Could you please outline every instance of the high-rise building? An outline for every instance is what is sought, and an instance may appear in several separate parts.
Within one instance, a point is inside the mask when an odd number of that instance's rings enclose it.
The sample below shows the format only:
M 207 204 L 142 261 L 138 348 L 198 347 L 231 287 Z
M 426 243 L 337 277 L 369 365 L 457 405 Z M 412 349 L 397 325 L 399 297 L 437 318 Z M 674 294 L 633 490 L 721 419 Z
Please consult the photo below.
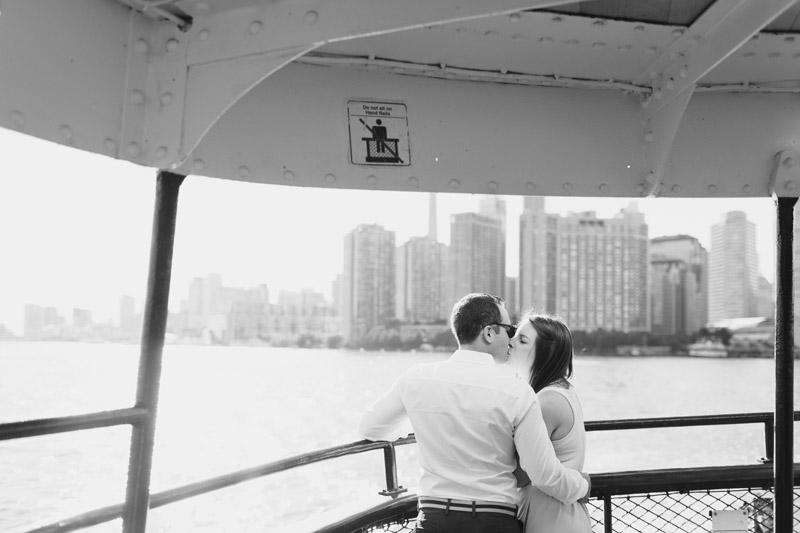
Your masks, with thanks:
M 504 224 L 503 219 L 495 215 L 485 215 L 474 213 L 451 214 L 451 230 L 447 276 L 449 280 L 447 293 L 450 306 L 466 294 L 480 292 L 501 296 L 505 289 L 505 260 L 506 250 Z
M 412 323 L 431 323 L 443 319 L 443 309 L 442 264 L 446 246 L 428 237 L 412 237 L 409 241 L 398 247 L 396 253 L 396 319 Z
M 686 265 L 682 260 L 668 259 L 661 256 L 651 256 L 650 269 L 650 287 L 651 307 L 650 316 L 652 333 L 663 335 L 674 335 L 680 333 L 685 333 L 686 289 Z
M 507 276 L 505 280 L 505 289 L 501 296 L 505 301 L 505 306 L 509 314 L 510 319 L 512 323 L 516 323 L 519 319 L 521 315 L 521 312 L 527 310 L 519 308 L 518 301 L 517 278 L 513 277 Z
M 708 253 L 696 238 L 688 235 L 677 235 L 654 238 L 650 243 L 651 266 L 658 263 L 659 268 L 651 271 L 655 274 L 668 268 L 670 275 L 677 275 L 677 289 L 681 292 L 678 296 L 683 303 L 679 308 L 674 308 L 675 331 L 671 333 L 685 333 L 690 334 L 706 326 L 708 319 Z M 668 312 L 665 306 L 673 305 L 666 300 L 662 300 L 656 292 L 662 290 L 655 285 L 667 281 L 663 279 L 651 279 L 652 296 L 653 332 L 660 332 L 656 315 L 664 315 Z
M 564 318 L 573 330 L 593 331 L 600 328 L 625 332 L 649 331 L 648 242 L 648 226 L 635 204 L 631 204 L 612 219 L 599 219 L 593 211 L 563 216 L 545 214 L 543 198 L 525 198 L 523 213 L 520 218 L 520 263 L 519 284 L 520 304 L 523 308 L 532 306 L 534 310 L 558 314 Z
M 775 302 L 773 292 L 773 286 L 764 276 L 759 274 L 759 280 L 756 309 L 756 316 L 774 319 L 775 311 Z
M 739 211 L 724 213 L 720 222 L 712 226 L 711 249 L 709 255 L 709 322 L 715 322 L 726 319 L 757 316 L 758 275 L 758 259 L 756 249 L 756 233 L 755 224 L 747 220 L 746 213 Z
M 382 226 L 362 224 L 344 237 L 344 258 L 342 308 L 341 320 L 344 340 L 352 342 L 359 340 L 375 326 L 382 325 L 394 318 L 395 306 L 395 232 L 385 230 Z
M 557 256 L 556 252 L 557 234 L 559 216 L 545 214 L 545 197 L 525 197 L 523 205 L 523 211 L 520 216 L 519 245 L 519 268 L 518 283 L 519 305 L 524 309 L 533 309 L 540 312 L 556 313 L 556 295 L 556 270 L 555 263 Z

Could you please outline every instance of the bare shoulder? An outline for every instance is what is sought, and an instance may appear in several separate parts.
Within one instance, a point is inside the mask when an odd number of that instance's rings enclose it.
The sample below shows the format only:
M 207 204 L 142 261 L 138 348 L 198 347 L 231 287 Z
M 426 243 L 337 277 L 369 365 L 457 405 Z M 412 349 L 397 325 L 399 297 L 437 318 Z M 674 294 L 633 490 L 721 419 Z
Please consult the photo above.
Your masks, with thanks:
M 552 439 L 557 439 L 562 437 L 569 432 L 574 424 L 574 414 L 571 405 L 565 396 L 551 389 L 543 389 L 538 395 L 542 410 L 542 414 L 549 433 Z

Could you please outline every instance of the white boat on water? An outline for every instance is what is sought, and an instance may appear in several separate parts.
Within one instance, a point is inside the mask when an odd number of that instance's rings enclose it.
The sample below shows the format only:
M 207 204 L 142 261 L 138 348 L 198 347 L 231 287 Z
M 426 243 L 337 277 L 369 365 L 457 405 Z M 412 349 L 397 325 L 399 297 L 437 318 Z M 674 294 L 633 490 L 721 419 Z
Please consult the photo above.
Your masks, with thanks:
M 700 357 L 728 357 L 728 347 L 718 341 L 704 341 L 706 342 L 694 343 L 687 346 L 689 356 Z

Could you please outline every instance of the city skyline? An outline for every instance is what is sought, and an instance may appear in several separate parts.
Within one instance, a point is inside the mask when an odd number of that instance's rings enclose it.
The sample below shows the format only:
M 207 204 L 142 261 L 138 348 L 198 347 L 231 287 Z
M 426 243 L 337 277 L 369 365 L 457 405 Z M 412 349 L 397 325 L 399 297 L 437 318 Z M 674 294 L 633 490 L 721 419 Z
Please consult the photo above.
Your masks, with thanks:
M 25 302 L 67 310 L 74 307 L 92 310 L 98 321 L 116 318 L 119 295 L 131 294 L 140 308 L 146 283 L 153 204 L 155 171 L 4 131 L 0 133 L 6 171 L 0 181 L 0 222 L 5 230 L 3 270 L 0 274 L 0 322 L 19 335 Z M 246 287 L 266 283 L 274 295 L 282 289 L 297 290 L 306 287 L 321 291 L 331 300 L 331 285 L 341 270 L 341 238 L 359 224 L 374 223 L 396 232 L 398 245 L 428 232 L 428 193 L 330 190 L 273 186 L 190 177 L 181 188 L 170 307 L 177 311 L 183 288 L 195 277 L 218 271 L 230 286 Z M 649 227 L 649 237 L 690 233 L 710 250 L 710 228 L 726 211 L 741 210 L 756 224 L 759 270 L 770 282 L 774 277 L 774 205 L 770 199 L 635 199 Z M 594 210 L 600 218 L 611 218 L 632 199 L 549 197 L 546 211 L 561 214 Z M 449 218 L 454 213 L 476 212 L 479 195 L 438 194 L 439 242 L 449 243 Z M 507 243 L 517 243 L 523 197 L 504 197 L 507 201 Z M 508 276 L 518 276 L 518 246 L 508 246 L 505 264 Z

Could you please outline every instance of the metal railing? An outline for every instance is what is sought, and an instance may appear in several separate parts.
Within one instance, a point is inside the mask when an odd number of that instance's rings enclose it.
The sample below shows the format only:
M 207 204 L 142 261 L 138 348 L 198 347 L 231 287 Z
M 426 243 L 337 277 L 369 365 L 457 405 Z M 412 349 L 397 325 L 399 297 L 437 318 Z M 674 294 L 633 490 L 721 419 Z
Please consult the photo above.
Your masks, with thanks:
M 717 489 L 749 489 L 755 487 L 771 488 L 773 481 L 772 464 L 730 467 L 696 468 L 613 473 L 592 475 L 592 496 L 602 499 L 603 524 L 611 524 L 615 509 L 621 510 L 625 507 L 613 504 L 622 495 L 627 502 L 638 494 L 666 493 L 670 494 Z M 395 447 L 415 443 L 416 439 L 412 435 L 394 442 L 380 442 L 360 441 L 293 456 L 281 460 L 192 483 L 149 495 L 149 508 L 156 508 L 279 472 L 314 463 L 375 450 L 383 450 L 386 488 L 379 493 L 397 499 L 406 489 L 399 485 Z M 586 431 L 609 431 L 719 425 L 764 424 L 765 462 L 772 460 L 773 414 L 768 412 L 759 413 L 590 421 L 585 423 Z M 0 440 L 5 440 L 61 432 L 124 424 L 133 424 L 145 415 L 142 409 L 134 408 L 56 419 L 33 420 L 0 425 Z M 96 525 L 123 517 L 125 504 L 116 504 L 88 512 L 35 529 L 31 533 L 47 533 L 72 531 Z M 390 502 L 378 510 L 369 510 L 372 515 L 355 517 L 362 524 L 371 517 L 383 517 L 387 510 L 399 513 L 406 522 L 412 519 L 406 516 L 408 509 L 399 504 Z M 794 420 L 800 420 L 800 412 L 794 412 Z M 386 517 L 373 520 L 376 524 Z M 403 502 L 409 498 L 398 498 Z

